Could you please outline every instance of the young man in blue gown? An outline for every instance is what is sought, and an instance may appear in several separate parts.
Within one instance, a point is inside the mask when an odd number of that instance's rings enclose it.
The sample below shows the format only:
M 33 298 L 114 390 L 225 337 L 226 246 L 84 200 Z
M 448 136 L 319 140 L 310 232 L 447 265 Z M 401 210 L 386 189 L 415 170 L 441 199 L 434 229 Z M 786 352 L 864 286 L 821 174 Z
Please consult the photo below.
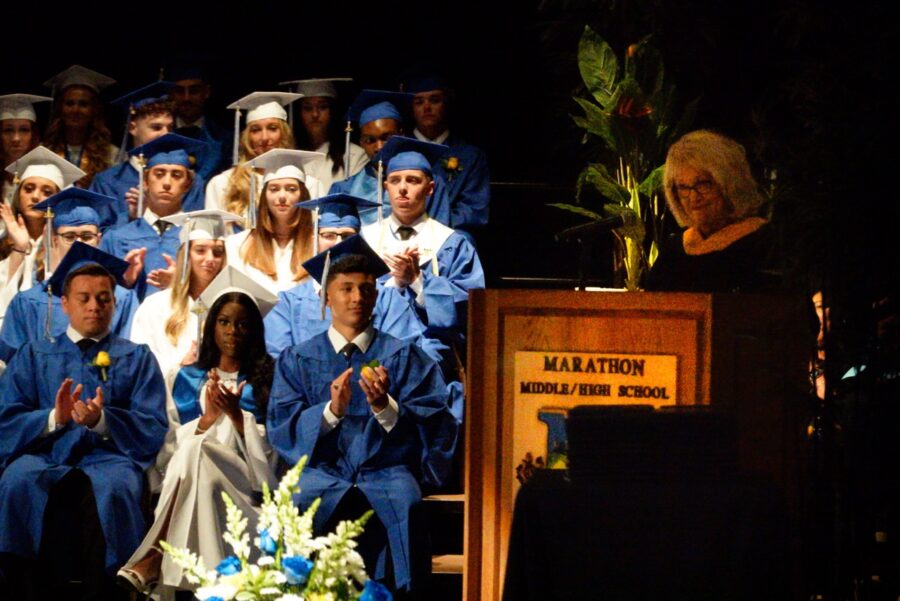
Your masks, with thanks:
M 29 342 L 15 354 L 0 381 L 0 570 L 5 591 L 14 598 L 58 599 L 68 579 L 82 580 L 84 598 L 114 598 L 113 576 L 139 543 L 145 527 L 141 504 L 145 469 L 151 465 L 163 442 L 167 427 L 164 383 L 156 361 L 146 346 L 134 344 L 109 333 L 115 307 L 114 286 L 126 267 L 119 263 L 115 277 L 102 265 L 82 258 L 72 249 L 55 272 L 50 285 L 60 295 L 71 325 L 61 337 Z
M 402 341 L 374 328 L 371 322 L 377 294 L 375 279 L 387 269 L 357 235 L 306 262 L 307 270 L 323 284 L 333 321 L 327 331 L 284 351 L 277 361 L 268 413 L 268 435 L 273 446 L 286 461 L 293 464 L 305 455 L 310 459 L 300 481 L 301 491 L 295 501 L 304 509 L 316 498 L 323 498 L 314 523 L 320 533 L 337 519 L 356 518 L 370 506 L 375 512 L 360 548 L 370 575 L 400 591 L 417 591 L 427 576 L 431 564 L 425 532 L 418 520 L 423 486 L 439 486 L 445 478 L 456 445 L 458 426 L 448 409 L 446 388 L 438 365 L 412 342 Z M 379 365 L 363 375 L 361 368 L 375 359 Z

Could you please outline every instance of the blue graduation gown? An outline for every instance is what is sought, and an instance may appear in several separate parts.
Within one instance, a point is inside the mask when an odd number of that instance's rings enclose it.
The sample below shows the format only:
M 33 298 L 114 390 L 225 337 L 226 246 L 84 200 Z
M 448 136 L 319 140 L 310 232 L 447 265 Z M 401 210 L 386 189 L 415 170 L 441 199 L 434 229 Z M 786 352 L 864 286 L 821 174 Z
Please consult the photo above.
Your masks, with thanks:
M 423 280 L 424 308 L 415 302 L 415 292 L 409 288 L 404 289 L 404 293 L 426 327 L 425 335 L 452 343 L 460 344 L 464 348 L 467 323 L 468 291 L 485 287 L 484 273 L 477 251 L 464 235 L 459 232 L 453 232 L 445 241 L 437 252 L 438 276 L 433 275 L 431 260 L 421 265 L 420 270 Z M 390 278 L 390 274 L 386 274 L 378 280 L 382 284 Z
M 0 333 L 0 359 L 8 362 L 14 353 L 27 342 L 40 340 L 45 338 L 48 304 L 47 282 L 41 283 L 16 294 L 9 306 Z M 135 312 L 140 303 L 135 292 L 117 285 L 115 289 L 116 308 L 110 328 L 113 334 L 122 338 L 128 338 L 130 334 L 130 327 Z M 68 316 L 63 312 L 60 298 L 55 295 L 51 297 L 53 303 L 51 333 L 54 338 L 64 336 L 69 324 Z
M 139 182 L 139 175 L 137 171 L 127 160 L 96 174 L 92 181 L 89 190 L 116 198 L 117 201 L 112 210 L 114 220 L 111 224 L 106 222 L 107 218 L 102 214 L 101 218 L 103 227 L 119 224 L 128 223 L 128 207 L 125 198 L 125 193 L 133 187 L 137 187 Z M 182 201 L 182 207 L 185 212 L 203 209 L 205 196 L 205 179 L 198 173 L 194 178 L 191 188 L 184 197 Z
M 331 322 L 330 308 L 325 308 L 325 319 L 321 316 L 320 298 L 311 280 L 305 280 L 296 287 L 278 294 L 278 302 L 264 319 L 267 350 L 275 359 L 286 348 L 300 343 L 328 329 Z M 425 328 L 407 300 L 394 288 L 379 287 L 378 295 L 373 315 L 373 324 L 375 328 L 402 340 L 409 340 L 417 344 L 435 361 L 440 361 L 440 352 L 448 348 L 438 341 L 423 337 Z
M 433 165 L 436 186 L 434 194 L 427 200 L 426 209 L 429 216 L 454 229 L 468 230 L 484 226 L 488 223 L 490 194 L 488 165 L 485 153 L 476 147 L 466 143 L 451 133 L 445 142 L 449 149 L 444 152 L 442 159 Z M 461 170 L 451 173 L 443 167 L 443 160 L 456 156 Z
M 207 145 L 201 155 L 197 157 L 197 164 L 194 171 L 206 182 L 215 175 L 231 166 L 232 154 L 232 144 L 233 134 L 231 130 L 225 130 L 206 117 L 200 130 L 199 139 Z
M 301 491 L 296 500 L 302 509 L 320 496 L 323 501 L 315 517 L 317 529 L 321 530 L 346 492 L 355 486 L 365 495 L 387 531 L 388 548 L 381 551 L 375 577 L 383 578 L 387 551 L 393 561 L 395 584 L 401 589 L 409 587 L 418 558 L 410 557 L 411 537 L 424 535 L 421 531 L 409 529 L 409 512 L 421 499 L 420 483 L 439 486 L 447 471 L 455 448 L 458 426 L 448 411 L 446 389 L 438 367 L 414 344 L 377 331 L 367 353 L 355 352 L 349 363 L 357 375 L 363 363 L 376 359 L 387 369 L 390 379 L 390 395 L 398 402 L 399 416 L 395 426 L 388 434 L 373 416 L 355 375 L 351 379 L 351 399 L 348 411 L 337 427 L 321 436 L 320 427 L 332 380 L 348 367 L 348 361 L 334 350 L 325 332 L 284 351 L 277 361 L 268 410 L 268 435 L 273 447 L 292 465 L 304 454 L 310 458 L 301 478 Z
M 170 226 L 162 236 L 142 217 L 125 224 L 121 224 L 108 230 L 101 240 L 100 249 L 119 258 L 124 258 L 129 251 L 136 248 L 146 247 L 147 251 L 144 263 L 144 270 L 138 277 L 135 288 L 141 300 L 147 294 L 155 293 L 159 290 L 146 284 L 146 274 L 156 269 L 164 269 L 167 265 L 162 256 L 165 252 L 175 260 L 180 243 L 179 237 L 181 226 Z
M 348 194 L 372 201 L 377 201 L 378 188 L 377 181 L 377 173 L 371 162 L 354 175 L 347 179 L 335 182 L 331 186 L 329 190 L 329 194 L 336 194 L 341 193 Z M 383 204 L 386 205 L 387 215 L 390 211 L 390 203 L 386 191 L 383 196 Z M 360 212 L 363 213 L 371 213 L 377 220 L 377 211 L 374 209 L 368 209 Z M 366 223 L 371 222 L 371 220 L 363 222 Z
M 41 340 L 27 343 L 12 359 L 0 381 L 0 469 L 4 470 L 0 479 L 0 551 L 31 559 L 37 556 L 41 539 L 44 513 L 50 488 L 72 469 L 81 469 L 91 481 L 106 545 L 106 567 L 110 573 L 123 564 L 141 541 L 146 526 L 140 505 L 145 469 L 152 465 L 161 446 L 167 429 L 164 382 L 155 359 L 147 348 L 110 335 L 84 354 L 65 334 L 52 343 Z M 45 437 L 41 437 L 54 406 L 57 390 L 66 376 L 84 385 L 83 399 L 91 398 L 99 385 L 105 392 L 104 415 L 109 432 L 105 438 L 72 421 Z M 90 364 L 101 349 L 109 353 L 112 364 L 107 369 L 107 381 L 102 381 L 100 369 Z

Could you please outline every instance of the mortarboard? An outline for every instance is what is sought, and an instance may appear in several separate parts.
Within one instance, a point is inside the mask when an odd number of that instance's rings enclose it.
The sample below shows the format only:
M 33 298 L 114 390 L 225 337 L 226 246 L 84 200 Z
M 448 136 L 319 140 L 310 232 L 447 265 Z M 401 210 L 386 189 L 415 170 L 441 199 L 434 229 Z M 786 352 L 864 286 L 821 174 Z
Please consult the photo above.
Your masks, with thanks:
M 319 152 L 275 148 L 245 163 L 252 168 L 262 168 L 265 172 L 263 179 L 263 186 L 271 180 L 285 178 L 293 178 L 305 184 L 307 180 L 305 172 L 305 165 L 313 161 L 324 159 L 325 155 Z M 250 200 L 248 208 L 248 227 L 252 229 L 256 226 L 257 198 L 259 194 L 256 189 L 256 178 L 251 176 Z
M 166 81 L 156 81 L 124 95 L 112 101 L 111 104 L 123 110 L 126 114 L 125 119 L 123 137 L 118 160 L 123 161 L 127 143 L 128 126 L 136 110 L 144 106 L 169 100 L 169 94 L 176 84 Z
M 143 174 L 146 169 L 159 165 L 179 165 L 191 170 L 197 162 L 197 156 L 207 145 L 202 141 L 172 133 L 168 133 L 129 151 L 129 155 L 138 158 L 139 192 L 137 211 L 138 216 L 143 215 Z
M 296 100 L 304 96 L 300 94 L 277 91 L 257 91 L 241 98 L 226 107 L 235 110 L 233 150 L 233 164 L 237 166 L 238 160 L 241 109 L 246 111 L 246 123 L 262 119 L 273 118 L 288 121 L 287 113 L 284 107 L 289 105 Z
M 233 266 L 226 265 L 201 294 L 192 310 L 197 314 L 207 313 L 217 300 L 223 295 L 230 292 L 239 292 L 245 294 L 251 298 L 259 309 L 261 316 L 265 317 L 278 301 L 278 297 L 273 293 Z M 200 335 L 203 320 L 198 319 L 198 344 L 200 340 Z
M 377 203 L 363 198 L 347 194 L 340 193 L 300 202 L 295 205 L 300 208 L 314 211 L 315 216 L 314 223 L 314 230 L 315 250 L 318 251 L 318 233 L 320 228 L 352 228 L 358 232 L 361 227 L 359 208 L 377 207 Z
M 48 212 L 50 216 L 49 223 L 49 230 L 54 231 L 60 227 L 88 225 L 100 226 L 101 222 L 100 214 L 105 212 L 118 201 L 113 197 L 71 186 L 35 205 L 33 209 Z
M 86 175 L 86 173 L 68 161 L 42 146 L 38 146 L 21 157 L 6 167 L 6 171 L 13 174 L 18 181 L 31 177 L 41 177 L 52 181 L 60 190 L 67 187 Z
M 443 155 L 449 148 L 445 145 L 422 141 L 415 138 L 400 136 L 392 136 L 385 144 L 376 156 L 375 159 L 383 162 L 386 166 L 386 173 L 388 174 L 394 171 L 409 169 L 417 169 L 425 172 L 429 177 L 433 176 L 432 167 Z
M 180 243 L 184 244 L 191 240 L 224 240 L 227 234 L 226 223 L 243 219 L 239 215 L 216 209 L 210 210 L 201 210 L 179 213 L 163 218 L 164 221 L 171 223 L 182 228 L 179 235 Z M 182 283 L 189 277 L 189 250 L 186 246 L 183 253 L 182 278 Z
M 51 97 L 27 94 L 15 94 L 0 95 L 0 121 L 10 119 L 22 119 L 34 122 L 36 121 L 36 115 L 33 104 L 37 102 L 52 101 Z
M 44 86 L 51 88 L 53 95 L 64 90 L 73 85 L 77 85 L 89 88 L 99 95 L 99 92 L 115 83 L 116 80 L 93 70 L 77 65 L 73 65 L 44 82 Z
M 112 275 L 118 284 L 124 286 L 124 275 L 129 267 L 129 263 L 89 245 L 76 241 L 72 245 L 48 281 L 48 291 L 57 296 L 62 296 L 65 282 L 73 271 L 86 265 L 93 264 L 99 265 Z
M 362 236 L 357 234 L 337 244 L 325 251 L 316 255 L 304 262 L 303 267 L 324 289 L 331 267 L 347 257 L 354 255 L 360 255 L 366 258 L 367 268 L 366 272 L 377 278 L 384 274 L 389 272 L 389 268 L 381 258 L 369 245 Z M 321 315 L 324 320 L 326 301 L 326 293 L 321 293 Z

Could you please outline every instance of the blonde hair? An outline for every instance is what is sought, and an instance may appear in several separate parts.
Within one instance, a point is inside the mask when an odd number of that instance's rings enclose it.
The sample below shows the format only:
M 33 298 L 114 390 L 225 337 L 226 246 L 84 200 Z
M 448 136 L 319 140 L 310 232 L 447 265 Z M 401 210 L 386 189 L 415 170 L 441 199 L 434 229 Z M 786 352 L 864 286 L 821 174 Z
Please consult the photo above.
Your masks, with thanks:
M 43 237 L 39 236 L 35 241 L 39 246 L 35 256 L 35 281 L 43 281 L 47 268 L 47 263 L 44 243 L 42 243 Z M 16 185 L 12 198 L 11 206 L 13 217 L 16 220 L 20 214 L 26 221 L 33 218 L 28 216 L 21 208 L 20 203 L 20 195 L 24 179 Z M 56 194 L 60 191 L 56 186 Z M 45 221 L 41 217 L 38 221 Z M 43 226 L 46 227 L 46 222 Z
M 241 246 L 240 253 L 243 260 L 264 273 L 273 280 L 277 280 L 277 272 L 274 257 L 274 221 L 268 208 L 266 197 L 267 184 L 261 192 L 257 206 L 257 227 L 251 231 Z M 292 255 L 290 263 L 294 281 L 299 281 L 308 276 L 308 272 L 302 267 L 302 263 L 312 256 L 313 238 L 313 226 L 311 212 L 297 208 L 292 208 L 293 214 L 289 224 L 294 232 Z M 310 200 L 310 194 L 304 183 L 300 181 L 300 200 Z
M 709 130 L 697 130 L 684 135 L 669 148 L 664 169 L 663 184 L 668 206 L 679 225 L 683 227 L 694 226 L 678 195 L 675 179 L 680 169 L 687 167 L 708 172 L 721 190 L 723 198 L 731 208 L 731 217 L 736 221 L 756 215 L 765 203 L 765 199 L 751 173 L 744 147 L 732 139 Z
M 181 244 L 176 256 L 176 265 L 174 279 L 171 290 L 170 305 L 172 312 L 165 324 L 165 333 L 167 338 L 172 345 L 176 345 L 187 324 L 187 316 L 189 309 L 189 294 L 191 281 L 193 274 L 189 259 L 188 263 L 189 277 L 183 279 L 184 267 L 184 253 L 188 251 L 190 241 L 186 244 Z M 220 271 L 224 268 L 227 262 L 227 255 L 223 253 L 223 262 Z
M 233 168 L 225 193 L 225 211 L 243 215 L 249 205 L 250 181 L 251 168 L 244 166 L 246 162 L 256 156 L 249 142 L 249 122 L 240 135 L 239 142 L 239 164 Z M 281 131 L 281 138 L 276 148 L 295 149 L 295 141 L 293 132 L 286 121 L 278 120 L 278 125 Z

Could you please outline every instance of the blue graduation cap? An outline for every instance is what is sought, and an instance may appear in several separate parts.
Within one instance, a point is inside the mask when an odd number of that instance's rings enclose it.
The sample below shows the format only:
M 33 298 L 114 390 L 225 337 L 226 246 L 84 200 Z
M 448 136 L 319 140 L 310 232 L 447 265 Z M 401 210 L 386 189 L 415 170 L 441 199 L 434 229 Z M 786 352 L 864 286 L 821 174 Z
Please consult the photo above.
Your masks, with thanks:
M 408 113 L 414 95 L 406 93 L 381 90 L 363 89 L 348 109 L 347 116 L 347 122 L 355 122 L 361 127 L 375 120 L 385 118 L 395 119 L 402 122 L 404 115 Z
M 166 81 L 156 81 L 124 95 L 112 101 L 111 104 L 125 111 L 125 119 L 123 137 L 118 160 L 123 160 L 127 141 L 129 123 L 136 110 L 144 106 L 169 100 L 169 94 L 174 87 L 173 83 Z
M 318 233 L 320 228 L 352 228 L 358 232 L 361 227 L 358 209 L 378 206 L 377 202 L 347 194 L 341 193 L 328 195 L 315 199 L 297 203 L 295 207 L 314 211 L 315 216 L 314 223 L 314 242 L 316 251 L 318 251 Z
M 150 167 L 161 164 L 172 165 L 179 165 L 191 170 L 196 162 L 196 157 L 207 145 L 202 141 L 173 133 L 169 133 L 129 151 L 130 156 L 144 157 L 146 161 L 145 167 Z
M 400 136 L 392 136 L 385 144 L 376 156 L 374 160 L 383 161 L 387 166 L 385 172 L 389 174 L 394 171 L 409 169 L 417 169 L 425 172 L 429 177 L 433 176 L 432 167 L 444 154 L 450 148 L 445 145 L 422 141 L 415 138 Z
M 446 90 L 449 86 L 447 81 L 444 77 L 437 73 L 417 73 L 406 77 L 401 85 L 401 89 L 406 92 L 414 94 L 436 90 Z
M 138 157 L 139 169 L 139 194 L 137 210 L 137 215 L 143 215 L 143 173 L 145 169 L 160 165 L 179 165 L 191 170 L 197 162 L 196 155 L 200 154 L 207 146 L 205 142 L 173 133 L 169 133 L 129 151 L 130 156 Z
M 73 271 L 81 267 L 92 264 L 101 266 L 113 277 L 119 285 L 125 285 L 124 275 L 129 267 L 128 263 L 123 260 L 84 243 L 76 241 L 72 245 L 48 281 L 48 292 L 58 296 L 62 296 L 65 283 Z
M 175 87 L 174 83 L 166 81 L 156 81 L 152 83 L 132 91 L 112 101 L 111 104 L 123 108 L 130 114 L 135 110 L 141 107 L 152 103 L 161 102 L 168 100 L 171 90 Z
M 100 215 L 108 213 L 111 206 L 117 202 L 116 198 L 80 188 L 70 187 L 56 194 L 35 205 L 33 209 L 41 211 L 49 211 L 50 219 L 50 230 L 54 231 L 60 227 L 88 225 L 94 225 L 99 227 L 102 222 Z
M 373 121 L 380 119 L 394 119 L 402 123 L 404 120 L 403 116 L 409 113 L 413 95 L 404 93 L 379 90 L 363 89 L 347 110 L 345 133 L 345 165 L 350 165 L 350 135 L 353 129 L 352 125 L 355 121 L 360 128 Z M 345 170 L 349 177 L 349 171 Z
M 356 255 L 363 256 L 366 260 L 366 272 L 377 278 L 389 272 L 389 269 L 382 259 L 369 245 L 361 235 L 355 235 L 316 255 L 304 262 L 303 266 L 311 276 L 324 288 L 332 265 L 336 264 L 350 256 Z M 325 311 L 326 295 L 323 291 L 321 295 L 321 315 L 324 320 Z

